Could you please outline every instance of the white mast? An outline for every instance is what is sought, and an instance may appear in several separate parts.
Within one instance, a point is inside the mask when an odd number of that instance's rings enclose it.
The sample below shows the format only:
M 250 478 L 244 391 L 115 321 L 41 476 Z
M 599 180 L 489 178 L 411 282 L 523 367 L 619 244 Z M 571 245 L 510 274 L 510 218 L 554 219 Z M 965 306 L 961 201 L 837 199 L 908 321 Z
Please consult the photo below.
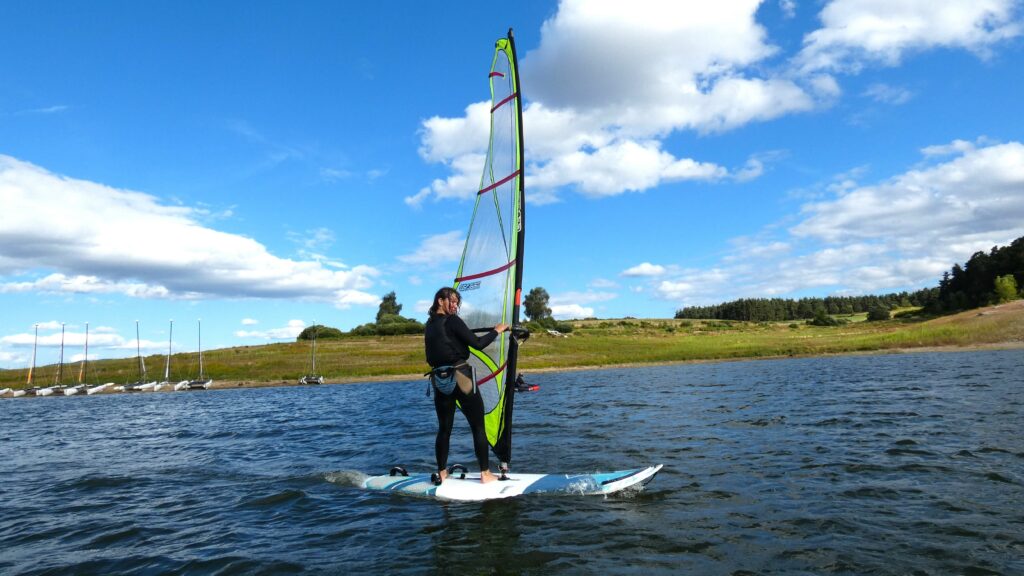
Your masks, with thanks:
M 63 359 L 64 353 L 65 329 L 65 325 L 66 324 L 62 323 L 62 332 L 60 352 L 59 358 L 58 369 L 55 384 L 59 386 L 62 382 Z
M 38 324 L 34 325 L 35 332 L 35 336 L 34 340 L 33 349 L 32 359 L 27 381 L 28 386 L 31 387 L 33 382 L 33 375 L 35 367 L 36 359 L 36 355 L 38 335 Z
M 140 321 L 136 320 L 137 346 L 137 355 L 139 366 L 140 382 L 144 382 L 146 379 L 146 371 L 144 362 L 141 356 L 141 348 L 139 332 L 139 322 Z
M 87 372 L 88 352 L 88 344 L 89 324 L 88 321 L 85 325 L 86 328 L 85 333 L 85 350 L 79 375 L 79 384 L 83 384 L 86 383 Z
M 171 357 L 172 346 L 173 326 L 173 320 L 170 320 L 169 338 L 168 351 L 167 358 L 165 366 L 165 370 L 164 381 L 169 381 L 169 372 Z
M 203 359 L 201 341 L 201 319 L 197 320 L 198 328 L 198 338 L 199 360 L 199 379 L 203 380 L 204 376 L 203 363 Z

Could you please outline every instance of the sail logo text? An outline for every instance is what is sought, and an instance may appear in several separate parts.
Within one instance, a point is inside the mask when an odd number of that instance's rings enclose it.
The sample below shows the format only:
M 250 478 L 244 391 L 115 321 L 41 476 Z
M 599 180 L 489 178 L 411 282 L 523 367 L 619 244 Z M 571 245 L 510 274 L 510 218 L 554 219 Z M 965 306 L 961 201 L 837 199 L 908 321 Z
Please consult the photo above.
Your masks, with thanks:
M 464 283 L 460 284 L 459 289 L 460 292 L 468 291 L 478 289 L 480 286 L 480 281 L 474 281 L 476 282 Z

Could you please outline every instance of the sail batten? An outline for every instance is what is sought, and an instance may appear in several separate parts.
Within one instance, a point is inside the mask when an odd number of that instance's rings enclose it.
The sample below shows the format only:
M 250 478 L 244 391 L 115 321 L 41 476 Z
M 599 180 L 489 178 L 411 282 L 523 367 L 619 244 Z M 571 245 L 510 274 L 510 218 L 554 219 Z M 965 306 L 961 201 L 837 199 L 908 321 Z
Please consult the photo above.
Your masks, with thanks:
M 471 330 L 481 333 L 499 323 L 512 325 L 518 322 L 522 279 L 524 224 L 524 207 L 522 127 L 522 109 L 514 43 L 510 29 L 508 36 L 497 40 L 488 79 L 491 94 L 490 135 L 487 153 L 463 252 L 453 285 L 468 302 L 461 315 Z M 504 463 L 511 459 L 511 420 L 518 344 L 506 330 L 484 350 L 471 349 L 470 364 L 474 369 L 477 386 L 483 398 L 487 439 L 497 457 Z
M 475 274 L 463 276 L 456 278 L 456 282 L 461 282 L 489 276 L 501 273 L 506 271 L 517 263 L 517 260 L 512 260 L 505 265 L 495 269 Z
M 485 383 L 494 378 L 505 370 L 507 366 L 507 363 L 499 367 L 498 369 L 477 381 L 478 385 Z
M 492 113 L 496 111 L 497 109 L 510 102 L 514 99 L 518 97 L 518 93 L 513 93 L 508 96 L 501 101 L 494 105 L 491 110 Z M 502 77 L 504 75 L 498 75 Z
M 478 196 L 483 194 L 491 191 L 519 176 L 519 170 L 516 171 L 495 183 L 485 188 L 478 191 Z

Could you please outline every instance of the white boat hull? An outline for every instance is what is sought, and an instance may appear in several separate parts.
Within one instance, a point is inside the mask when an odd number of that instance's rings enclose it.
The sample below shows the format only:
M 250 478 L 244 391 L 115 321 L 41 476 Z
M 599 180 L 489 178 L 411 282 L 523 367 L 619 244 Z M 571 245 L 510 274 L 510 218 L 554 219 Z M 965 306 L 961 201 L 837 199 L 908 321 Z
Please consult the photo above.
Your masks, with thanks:
M 87 395 L 91 395 L 104 392 L 104 391 L 113 384 L 110 383 L 106 383 L 93 387 L 87 389 Z
M 190 381 L 185 383 L 186 387 L 184 388 L 187 390 L 209 390 L 213 384 L 213 380 L 212 379 L 208 380 L 202 380 Z

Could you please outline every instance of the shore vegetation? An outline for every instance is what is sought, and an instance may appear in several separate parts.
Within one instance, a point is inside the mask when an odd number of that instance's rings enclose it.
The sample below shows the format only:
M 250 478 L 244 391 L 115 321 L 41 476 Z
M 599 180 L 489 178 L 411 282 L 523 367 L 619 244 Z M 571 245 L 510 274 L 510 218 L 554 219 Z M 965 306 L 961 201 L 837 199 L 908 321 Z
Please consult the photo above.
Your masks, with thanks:
M 572 333 L 536 332 L 521 349 L 520 370 L 591 368 L 624 365 L 805 356 L 939 348 L 1024 347 L 1024 300 L 1019 300 L 945 316 L 933 316 L 911 308 L 893 310 L 891 319 L 867 321 L 867 313 L 834 315 L 834 324 L 820 326 L 801 322 L 753 322 L 722 320 L 660 319 L 595 319 L 571 321 Z M 356 335 L 318 340 L 318 367 L 328 382 L 416 379 L 426 370 L 422 334 Z M 217 386 L 280 385 L 294 383 L 308 366 L 308 342 L 294 342 L 204 351 L 204 371 L 216 380 Z M 89 364 L 89 383 L 123 383 L 137 376 L 137 362 L 134 358 L 100 360 Z M 183 381 L 198 370 L 197 354 L 175 353 L 171 364 L 183 372 L 171 376 Z M 23 388 L 27 378 L 27 368 L 18 370 L 0 370 L 0 387 Z M 56 365 L 37 367 L 36 381 L 46 381 L 56 370 Z M 155 354 L 146 358 L 148 365 L 161 365 L 165 356 Z

